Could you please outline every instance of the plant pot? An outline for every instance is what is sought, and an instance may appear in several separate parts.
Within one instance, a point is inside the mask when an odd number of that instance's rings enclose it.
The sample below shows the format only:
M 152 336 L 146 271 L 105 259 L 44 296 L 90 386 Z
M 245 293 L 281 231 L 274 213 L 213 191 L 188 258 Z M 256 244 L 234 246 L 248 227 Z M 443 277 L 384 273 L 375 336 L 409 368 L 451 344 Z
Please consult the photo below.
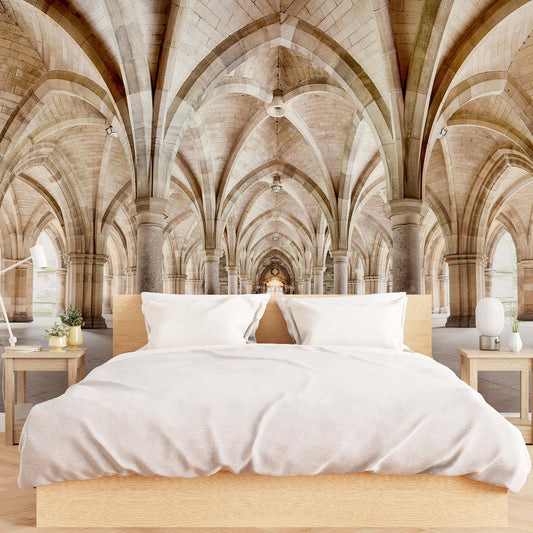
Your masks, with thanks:
M 52 351 L 62 351 L 67 345 L 67 336 L 53 336 L 49 337 L 49 347 L 50 347 Z
M 77 348 L 83 344 L 83 337 L 82 333 L 81 326 L 73 326 L 70 328 L 69 335 L 67 341 L 68 346 L 72 348 Z
M 520 352 L 522 348 L 523 345 L 519 332 L 513 332 L 512 334 L 511 332 L 510 345 L 510 350 L 513 352 Z

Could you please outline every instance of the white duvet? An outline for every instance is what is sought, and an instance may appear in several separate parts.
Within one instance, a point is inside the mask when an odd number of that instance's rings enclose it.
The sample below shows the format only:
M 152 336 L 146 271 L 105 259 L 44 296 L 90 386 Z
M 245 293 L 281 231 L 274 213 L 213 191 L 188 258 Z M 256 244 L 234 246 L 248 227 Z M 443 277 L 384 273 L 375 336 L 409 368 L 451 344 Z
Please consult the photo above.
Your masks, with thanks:
M 422 355 L 397 351 L 347 347 L 327 347 L 261 344 L 257 345 L 188 347 L 145 350 L 119 356 L 94 370 L 60 397 L 37 405 L 32 409 L 21 436 L 21 466 L 19 483 L 22 488 L 60 481 L 132 474 L 184 477 L 207 476 L 224 469 L 240 474 L 256 473 L 276 476 L 347 473 L 363 471 L 400 474 L 429 473 L 452 475 L 463 475 L 518 491 L 524 483 L 531 466 L 521 432 L 490 407 L 481 396 L 457 378 L 451 370 Z

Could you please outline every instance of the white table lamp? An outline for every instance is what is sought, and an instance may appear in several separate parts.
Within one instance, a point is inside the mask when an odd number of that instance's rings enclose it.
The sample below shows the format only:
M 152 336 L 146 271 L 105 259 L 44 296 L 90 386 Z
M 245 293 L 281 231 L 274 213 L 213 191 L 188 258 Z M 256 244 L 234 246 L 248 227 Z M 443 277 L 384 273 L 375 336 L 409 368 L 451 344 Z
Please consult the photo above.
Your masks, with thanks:
M 478 301 L 476 308 L 476 328 L 480 334 L 479 343 L 480 350 L 500 350 L 500 334 L 504 326 L 504 307 L 500 300 L 496 298 L 488 297 Z
M 0 271 L 0 275 L 19 266 L 24 263 L 32 260 L 37 269 L 46 267 L 47 263 L 43 247 L 40 244 L 30 248 L 31 255 L 25 259 L 18 262 Z M 13 334 L 7 315 L 2 297 L 0 292 L 0 305 L 9 333 L 9 343 L 12 348 L 16 345 L 17 339 Z

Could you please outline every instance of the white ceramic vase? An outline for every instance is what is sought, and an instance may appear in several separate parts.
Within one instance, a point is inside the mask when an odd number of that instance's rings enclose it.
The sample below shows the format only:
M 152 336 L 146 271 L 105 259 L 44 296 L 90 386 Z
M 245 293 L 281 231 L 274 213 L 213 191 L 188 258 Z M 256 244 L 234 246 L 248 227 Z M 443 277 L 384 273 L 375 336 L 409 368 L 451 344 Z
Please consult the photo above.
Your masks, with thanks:
M 512 334 L 511 332 L 510 345 L 510 350 L 513 352 L 520 352 L 522 348 L 523 344 L 519 332 L 513 332 Z

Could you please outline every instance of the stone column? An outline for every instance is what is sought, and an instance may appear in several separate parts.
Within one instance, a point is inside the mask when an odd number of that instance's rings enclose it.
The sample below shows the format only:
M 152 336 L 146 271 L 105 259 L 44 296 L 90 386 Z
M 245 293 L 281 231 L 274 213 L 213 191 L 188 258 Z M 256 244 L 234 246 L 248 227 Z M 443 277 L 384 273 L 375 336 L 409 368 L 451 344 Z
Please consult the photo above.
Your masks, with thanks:
M 112 314 L 113 310 L 113 282 L 114 276 L 107 273 L 104 277 L 104 297 L 103 314 Z
M 246 277 L 241 275 L 239 279 L 239 293 L 242 294 L 246 294 L 247 286 L 247 279 Z
M 254 292 L 254 284 L 252 279 L 247 279 L 246 282 L 246 294 L 253 294 Z
M 422 217 L 421 213 L 422 201 L 415 199 L 392 200 L 388 206 L 388 215 L 391 221 L 393 246 L 392 253 L 392 264 L 393 286 L 394 291 L 404 291 L 410 294 L 421 294 L 421 273 L 420 230 Z
M 56 276 L 56 288 L 57 308 L 56 315 L 61 315 L 65 313 L 66 307 L 66 282 L 67 268 L 57 268 L 55 272 Z
M 348 294 L 353 295 L 357 294 L 357 285 L 358 281 L 356 278 L 352 278 L 348 280 Z
M 225 267 L 228 275 L 228 294 L 238 294 L 238 288 L 239 282 L 238 275 L 239 271 L 238 267 Z
M 348 252 L 344 250 L 331 251 L 334 263 L 334 294 L 348 294 Z
M 439 293 L 437 280 L 435 275 L 426 275 L 425 278 L 424 289 L 424 293 L 432 296 L 432 313 L 438 313 L 440 308 L 439 303 Z
M 533 259 L 525 259 L 517 262 L 517 282 L 518 304 L 518 319 L 529 321 L 533 320 Z
M 13 270 L 15 287 L 14 288 L 14 304 L 12 322 L 29 322 L 33 321 L 33 267 L 31 263 L 26 263 L 17 267 Z
M 313 275 L 313 293 L 319 295 L 323 294 L 324 290 L 324 275 L 325 267 L 313 267 L 312 271 Z
M 135 266 L 126 268 L 126 288 L 127 294 L 135 294 L 137 289 L 137 268 Z
M 304 278 L 304 294 L 312 294 L 311 282 L 312 278 L 311 274 L 306 274 Z
M 218 249 L 206 249 L 205 252 L 204 275 L 205 281 L 205 294 L 220 294 L 219 271 L 219 263 L 222 251 Z
M 377 294 L 379 291 L 379 276 L 375 275 L 366 275 L 365 277 L 364 275 L 365 289 L 365 294 Z
M 303 278 L 297 278 L 296 281 L 297 290 L 298 294 L 303 294 L 305 293 L 304 282 Z
M 137 249 L 137 271 L 136 292 L 140 293 L 144 291 L 155 292 L 161 292 L 163 288 L 162 269 L 162 253 L 164 221 L 166 217 L 165 212 L 167 201 L 161 198 L 141 198 L 136 201 Z
M 492 296 L 493 278 L 494 278 L 495 270 L 492 266 L 492 262 L 487 262 L 487 263 L 486 267 L 484 271 L 485 279 L 485 296 L 488 297 Z
M 444 257 L 449 267 L 450 313 L 446 325 L 448 327 L 475 327 L 475 310 L 478 300 L 484 297 L 484 256 L 481 254 L 449 254 Z
M 115 287 L 114 294 L 127 294 L 127 275 L 125 269 L 124 272 L 119 274 L 115 276 Z
M 187 275 L 181 274 L 176 275 L 177 280 L 176 285 L 177 294 L 185 294 L 186 292 L 186 285 Z
M 448 314 L 450 310 L 449 311 L 448 292 L 448 284 L 449 280 L 448 275 L 438 275 L 439 285 L 439 312 L 444 314 Z
M 102 315 L 103 303 L 104 275 L 104 267 L 107 261 L 107 256 L 102 254 L 69 253 L 67 261 L 67 302 L 76 308 L 81 308 L 84 319 L 86 328 L 106 328 L 105 320 Z

